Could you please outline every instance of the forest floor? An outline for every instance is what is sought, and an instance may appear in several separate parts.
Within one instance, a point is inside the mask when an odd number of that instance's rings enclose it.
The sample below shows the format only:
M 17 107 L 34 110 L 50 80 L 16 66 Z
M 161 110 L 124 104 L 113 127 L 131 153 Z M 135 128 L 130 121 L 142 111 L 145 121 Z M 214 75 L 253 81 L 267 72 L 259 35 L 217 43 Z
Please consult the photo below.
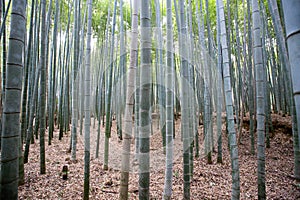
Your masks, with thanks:
M 58 139 L 58 130 L 55 131 L 51 146 L 46 145 L 46 175 L 40 175 L 39 170 L 39 140 L 30 146 L 29 162 L 25 166 L 25 184 L 19 187 L 19 199 L 82 199 L 83 193 L 84 167 L 84 139 L 82 135 L 78 136 L 77 153 L 77 161 L 71 161 L 68 151 L 70 143 L 70 133 L 66 134 L 60 142 Z M 300 184 L 293 177 L 293 140 L 291 130 L 291 118 L 272 114 L 272 119 L 274 128 L 274 132 L 270 134 L 271 138 L 271 148 L 266 148 L 266 190 L 268 199 L 300 199 Z M 91 128 L 91 152 L 90 199 L 113 200 L 118 198 L 120 175 L 121 152 L 122 144 L 118 138 L 116 132 L 116 122 L 113 120 L 112 133 L 110 140 L 109 171 L 102 170 L 103 161 L 104 129 L 101 125 L 101 142 L 99 152 L 99 158 L 95 158 L 95 145 L 97 133 L 97 125 Z M 230 199 L 231 193 L 231 170 L 227 139 L 223 125 L 223 164 L 216 163 L 218 153 L 213 153 L 213 164 L 207 164 L 207 160 L 204 155 L 194 159 L 194 168 L 193 179 L 191 183 L 191 199 Z M 239 150 L 239 156 L 241 199 L 257 199 L 257 156 L 250 153 L 250 137 L 247 123 L 244 123 Z M 164 183 L 164 155 L 161 147 L 162 145 L 160 133 L 154 124 L 151 140 L 151 146 L 150 199 L 162 199 Z M 171 199 L 182 199 L 183 194 L 182 145 L 180 138 L 180 120 L 177 120 L 175 125 L 176 135 L 174 143 L 173 193 Z M 138 165 L 132 158 L 129 188 L 129 199 L 138 199 Z M 68 165 L 69 171 L 67 180 L 63 180 L 61 172 L 64 165 Z M 203 126 L 199 127 L 200 138 L 203 138 Z M 203 149 L 203 142 L 200 142 L 200 148 Z M 134 151 L 134 142 L 131 147 L 133 153 Z

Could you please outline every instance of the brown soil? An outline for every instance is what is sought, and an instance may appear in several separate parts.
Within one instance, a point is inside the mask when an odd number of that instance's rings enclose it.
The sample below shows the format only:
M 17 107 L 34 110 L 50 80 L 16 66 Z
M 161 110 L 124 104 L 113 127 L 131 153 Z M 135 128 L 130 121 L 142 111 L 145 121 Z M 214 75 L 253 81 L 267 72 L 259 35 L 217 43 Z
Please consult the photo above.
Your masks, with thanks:
M 82 199 L 83 194 L 84 158 L 84 141 L 83 136 L 78 136 L 77 154 L 77 158 L 76 162 L 70 160 L 70 153 L 67 153 L 70 141 L 70 134 L 65 135 L 61 141 L 58 140 L 58 134 L 57 129 L 51 146 L 46 145 L 46 167 L 47 172 L 44 176 L 39 174 L 39 145 L 38 141 L 30 147 L 29 163 L 25 165 L 25 184 L 19 187 L 19 199 Z M 300 199 L 300 185 L 293 177 L 293 140 L 287 129 L 292 126 L 290 117 L 283 117 L 276 115 L 272 115 L 274 131 L 271 135 L 271 148 L 266 149 L 266 190 L 268 199 Z M 231 171 L 229 154 L 227 146 L 227 138 L 223 129 L 223 164 L 216 163 L 217 153 L 213 153 L 213 164 L 207 164 L 206 158 L 202 156 L 194 159 L 194 168 L 193 179 L 191 183 L 191 199 L 230 199 L 231 191 Z M 112 129 L 112 136 L 110 140 L 110 151 L 109 170 L 105 172 L 102 168 L 103 160 L 103 152 L 104 130 L 101 126 L 101 141 L 99 158 L 95 159 L 95 144 L 97 132 L 97 128 L 91 128 L 91 156 L 90 199 L 100 199 L 104 200 L 109 199 L 113 200 L 118 199 L 118 195 L 120 175 L 120 163 L 121 141 L 117 138 L 115 120 Z M 239 157 L 240 171 L 241 199 L 257 199 L 257 188 L 256 155 L 251 155 L 250 150 L 250 138 L 247 124 L 242 131 L 241 145 L 239 145 Z M 162 199 L 164 183 L 164 162 L 162 150 L 162 144 L 160 134 L 156 126 L 154 124 L 151 140 L 151 170 L 150 195 L 151 199 Z M 183 189 L 183 177 L 180 134 L 180 119 L 176 123 L 176 134 L 174 155 L 173 184 L 173 195 L 172 199 L 182 199 Z M 129 193 L 129 199 L 138 199 L 138 182 L 137 165 L 133 158 L 132 165 L 132 173 L 130 174 Z M 67 180 L 63 180 L 61 171 L 64 165 L 68 165 L 69 171 Z M 202 139 L 202 125 L 199 130 Z M 134 141 L 131 148 L 134 153 Z

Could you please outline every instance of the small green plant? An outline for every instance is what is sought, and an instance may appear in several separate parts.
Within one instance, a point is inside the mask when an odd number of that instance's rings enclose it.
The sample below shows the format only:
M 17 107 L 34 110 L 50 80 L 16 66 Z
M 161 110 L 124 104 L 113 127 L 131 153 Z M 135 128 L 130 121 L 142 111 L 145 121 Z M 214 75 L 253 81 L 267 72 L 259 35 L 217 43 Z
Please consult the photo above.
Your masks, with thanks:
M 179 172 L 177 171 L 174 172 L 174 177 L 177 178 L 179 177 Z

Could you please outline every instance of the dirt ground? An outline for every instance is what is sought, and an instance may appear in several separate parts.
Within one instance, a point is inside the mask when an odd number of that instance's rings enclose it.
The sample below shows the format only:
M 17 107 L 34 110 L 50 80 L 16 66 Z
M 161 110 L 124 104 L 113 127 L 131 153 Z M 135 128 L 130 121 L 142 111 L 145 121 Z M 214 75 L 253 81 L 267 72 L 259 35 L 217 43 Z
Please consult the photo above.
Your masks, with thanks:
M 77 159 L 75 162 L 70 160 L 70 153 L 67 152 L 70 142 L 70 133 L 66 134 L 60 142 L 58 139 L 58 130 L 55 131 L 52 145 L 46 147 L 46 175 L 40 175 L 39 170 L 39 145 L 38 141 L 30 147 L 29 163 L 25 164 L 25 184 L 19 187 L 19 199 L 82 199 L 83 193 L 84 161 L 84 138 L 82 135 L 78 136 L 77 155 Z M 268 199 L 300 199 L 300 184 L 292 177 L 293 173 L 293 141 L 291 133 L 291 121 L 290 117 L 282 117 L 278 115 L 272 115 L 273 123 L 275 129 L 271 136 L 271 148 L 266 149 L 266 190 Z M 121 149 L 122 145 L 116 134 L 116 122 L 113 120 L 112 133 L 110 140 L 109 170 L 105 172 L 102 168 L 103 163 L 104 129 L 101 125 L 99 157 L 95 158 L 97 127 L 92 124 L 91 131 L 91 164 L 90 187 L 90 199 L 113 200 L 118 198 L 120 174 Z M 223 133 L 223 164 L 216 163 L 217 157 L 217 153 L 213 153 L 213 164 L 208 164 L 204 155 L 194 159 L 194 166 L 193 179 L 191 183 L 191 199 L 230 199 L 231 191 L 231 171 L 229 154 L 227 146 L 227 138 L 224 130 Z M 245 125 L 242 131 L 241 142 L 239 146 L 239 156 L 241 199 L 257 199 L 257 174 L 256 170 L 257 162 L 256 155 L 250 154 L 250 138 L 247 123 Z M 160 132 L 157 127 L 153 124 L 153 134 L 151 137 L 151 150 L 150 157 L 151 161 L 150 184 L 150 197 L 152 200 L 157 199 L 162 199 L 164 183 L 164 157 Z M 175 124 L 176 134 L 174 145 L 173 192 L 172 199 L 182 199 L 183 194 L 182 143 L 180 140 L 180 119 Z M 138 199 L 138 165 L 132 155 L 129 189 L 129 199 Z M 69 171 L 67 180 L 63 180 L 61 171 L 64 165 L 68 165 Z M 202 126 L 199 127 L 200 139 L 200 149 L 203 149 L 203 141 Z M 134 142 L 131 147 L 134 156 Z

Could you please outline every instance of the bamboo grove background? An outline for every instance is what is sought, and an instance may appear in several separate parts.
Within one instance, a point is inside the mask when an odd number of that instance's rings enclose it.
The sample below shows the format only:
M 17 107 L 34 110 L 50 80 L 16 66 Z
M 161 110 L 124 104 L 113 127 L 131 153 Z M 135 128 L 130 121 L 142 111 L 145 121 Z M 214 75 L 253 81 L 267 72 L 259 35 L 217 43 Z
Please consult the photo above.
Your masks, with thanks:
M 139 173 L 139 199 L 149 199 L 149 179 L 153 166 L 150 148 L 150 141 L 154 122 L 160 129 L 162 140 L 162 163 L 165 172 L 164 199 L 170 199 L 172 194 L 172 169 L 174 157 L 178 156 L 175 150 L 179 148 L 182 152 L 184 177 L 183 198 L 190 199 L 190 184 L 193 177 L 193 157 L 205 156 L 208 164 L 212 162 L 212 151 L 217 150 L 217 162 L 222 164 L 222 145 L 229 145 L 232 173 L 232 199 L 240 199 L 239 157 L 238 152 L 244 117 L 250 118 L 251 154 L 257 154 L 257 175 L 258 199 L 266 199 L 265 176 L 265 147 L 270 148 L 270 133 L 273 129 L 271 114 L 292 115 L 293 125 L 294 159 L 294 178 L 300 179 L 300 161 L 298 128 L 299 112 L 299 83 L 298 79 L 299 43 L 299 1 L 253 0 L 177 0 L 152 0 L 113 1 L 101 0 L 29 0 L 1 1 L 1 105 L 2 132 L 1 137 L 1 198 L 17 199 L 18 193 L 18 184 L 24 184 L 24 167 L 30 155 L 30 145 L 38 140 L 40 145 L 40 174 L 47 173 L 46 164 L 45 145 L 51 145 L 53 136 L 60 139 L 71 133 L 69 148 L 72 160 L 76 160 L 78 134 L 84 134 L 85 154 L 85 165 L 84 200 L 89 198 L 89 164 L 91 155 L 103 160 L 103 169 L 107 170 L 110 166 L 110 144 L 112 120 L 116 120 L 118 137 L 122 142 L 122 150 L 112 153 L 121 157 L 118 167 L 121 174 L 119 199 L 128 199 L 128 182 L 131 172 Z M 181 120 L 181 135 L 175 135 L 174 124 L 177 119 Z M 224 144 L 221 137 L 223 124 L 225 124 L 229 144 Z M 203 123 L 203 138 L 199 138 L 199 123 Z M 104 152 L 99 152 L 100 140 L 104 142 Z M 90 126 L 98 126 L 98 132 L 90 132 Z M 174 143 L 174 137 L 179 137 L 181 141 L 180 145 Z M 100 133 L 100 126 L 105 126 L 105 133 Z M 139 169 L 132 168 L 135 162 L 139 163 Z M 59 129 L 59 135 L 54 134 L 55 129 Z M 96 141 L 89 140 L 95 135 Z M 133 151 L 130 147 L 134 140 Z M 151 119 L 158 116 L 157 120 Z

